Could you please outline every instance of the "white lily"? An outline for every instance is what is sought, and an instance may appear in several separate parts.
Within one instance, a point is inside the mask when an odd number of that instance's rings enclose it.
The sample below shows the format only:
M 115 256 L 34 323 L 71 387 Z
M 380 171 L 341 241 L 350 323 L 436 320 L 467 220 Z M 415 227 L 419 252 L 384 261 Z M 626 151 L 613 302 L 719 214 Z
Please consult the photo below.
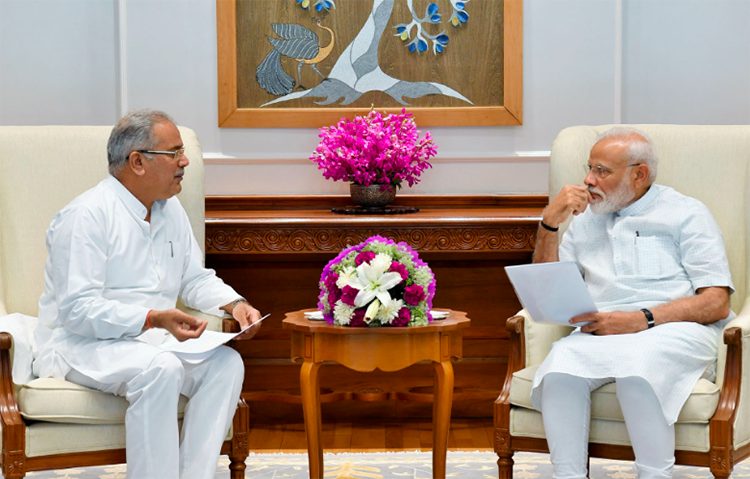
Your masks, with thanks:
M 368 324 L 376 317 L 380 309 L 380 303 L 378 299 L 374 299 L 370 304 L 365 312 L 364 321 Z
M 350 277 L 347 283 L 349 286 L 359 290 L 354 302 L 356 307 L 362 307 L 366 305 L 376 298 L 386 307 L 390 304 L 391 298 L 389 290 L 401 282 L 402 278 L 400 274 L 396 272 L 384 272 L 390 264 L 386 266 L 383 262 L 379 262 L 374 266 L 364 262 L 357 267 L 357 275 Z

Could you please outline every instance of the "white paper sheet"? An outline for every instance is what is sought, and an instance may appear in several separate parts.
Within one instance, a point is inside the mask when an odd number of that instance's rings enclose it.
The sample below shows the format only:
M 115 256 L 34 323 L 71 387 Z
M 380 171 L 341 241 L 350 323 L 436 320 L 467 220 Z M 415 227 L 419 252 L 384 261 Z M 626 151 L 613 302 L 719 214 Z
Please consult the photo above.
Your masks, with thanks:
M 207 357 L 211 354 L 220 346 L 233 339 L 244 332 L 252 326 L 248 326 L 239 332 L 233 333 L 227 333 L 205 330 L 200 337 L 187 340 L 181 342 L 171 336 L 163 343 L 158 346 L 171 352 L 184 359 L 189 359 L 198 360 Z M 271 314 L 267 314 L 257 322 L 252 324 L 258 324 Z
M 574 262 L 552 262 L 504 267 L 522 305 L 529 313 L 535 322 L 549 324 L 572 326 L 568 321 L 573 317 L 581 314 L 597 312 L 597 308 L 587 289 L 579 270 Z M 589 323 L 577 323 L 576 328 Z

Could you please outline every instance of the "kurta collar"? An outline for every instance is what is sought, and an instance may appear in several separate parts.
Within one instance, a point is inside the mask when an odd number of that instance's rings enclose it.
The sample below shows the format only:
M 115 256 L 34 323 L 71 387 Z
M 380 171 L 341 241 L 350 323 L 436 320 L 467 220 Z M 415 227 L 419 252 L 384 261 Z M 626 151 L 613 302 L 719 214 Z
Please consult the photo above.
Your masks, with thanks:
M 659 195 L 660 188 L 656 184 L 652 184 L 645 194 L 639 199 L 630 205 L 615 213 L 618 217 L 636 215 L 641 213 L 647 209 Z
M 129 209 L 139 218 L 145 221 L 148 212 L 146 207 L 117 179 L 114 176 L 110 175 L 107 180 L 108 184 L 111 188 Z

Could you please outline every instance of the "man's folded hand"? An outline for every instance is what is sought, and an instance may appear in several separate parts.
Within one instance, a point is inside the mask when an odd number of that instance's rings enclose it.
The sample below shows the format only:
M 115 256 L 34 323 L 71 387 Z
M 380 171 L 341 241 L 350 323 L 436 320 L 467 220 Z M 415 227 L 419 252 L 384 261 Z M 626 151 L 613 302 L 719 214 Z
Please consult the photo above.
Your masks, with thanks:
M 150 313 L 150 322 L 152 327 L 165 329 L 171 333 L 178 341 L 183 341 L 201 336 L 208 323 L 185 313 L 178 309 L 160 310 L 155 310 Z

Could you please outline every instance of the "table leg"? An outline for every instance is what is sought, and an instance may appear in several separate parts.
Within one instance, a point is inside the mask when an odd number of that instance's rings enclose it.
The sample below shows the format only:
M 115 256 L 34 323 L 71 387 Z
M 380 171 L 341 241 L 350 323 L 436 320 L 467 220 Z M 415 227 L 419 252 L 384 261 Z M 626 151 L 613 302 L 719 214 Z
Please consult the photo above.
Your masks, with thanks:
M 324 479 L 323 449 L 321 439 L 322 432 L 321 419 L 319 378 L 318 374 L 321 363 L 304 362 L 301 368 L 300 376 L 302 401 L 304 416 L 307 441 L 310 475 L 310 479 Z
M 433 362 L 435 370 L 434 398 L 433 407 L 433 478 L 446 478 L 446 458 L 454 382 L 454 375 L 452 365 L 450 361 L 443 362 Z

